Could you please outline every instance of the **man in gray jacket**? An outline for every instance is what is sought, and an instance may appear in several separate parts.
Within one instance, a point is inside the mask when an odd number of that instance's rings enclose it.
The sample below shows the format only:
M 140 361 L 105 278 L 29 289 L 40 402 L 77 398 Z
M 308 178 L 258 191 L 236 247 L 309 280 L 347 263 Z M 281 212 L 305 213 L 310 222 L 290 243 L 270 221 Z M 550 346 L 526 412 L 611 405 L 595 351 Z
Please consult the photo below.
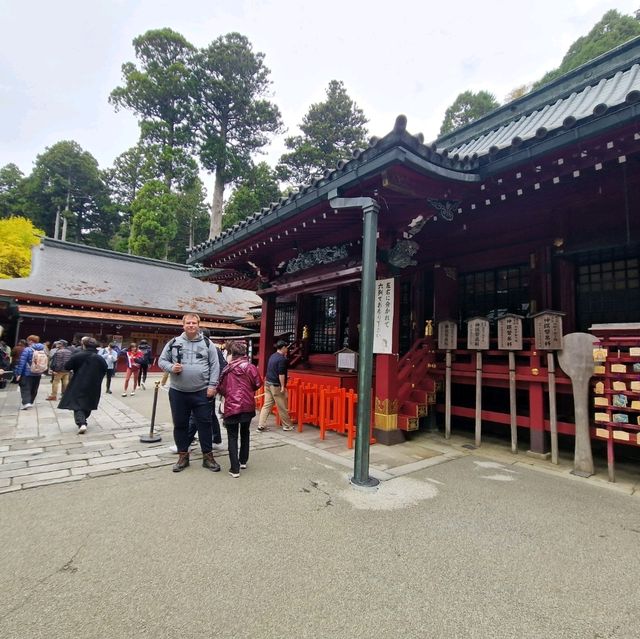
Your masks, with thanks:
M 189 453 L 190 437 L 188 429 L 189 417 L 193 413 L 197 424 L 199 439 L 203 455 L 203 467 L 215 472 L 220 471 L 220 467 L 214 458 L 212 450 L 212 437 L 211 408 L 208 400 L 216 395 L 220 371 L 216 347 L 201 334 L 199 325 L 200 319 L 196 313 L 188 313 L 183 316 L 183 333 L 166 344 L 157 362 L 162 369 L 170 374 L 169 391 L 169 398 L 174 426 L 174 438 L 179 457 L 173 468 L 173 472 L 179 472 L 189 466 Z

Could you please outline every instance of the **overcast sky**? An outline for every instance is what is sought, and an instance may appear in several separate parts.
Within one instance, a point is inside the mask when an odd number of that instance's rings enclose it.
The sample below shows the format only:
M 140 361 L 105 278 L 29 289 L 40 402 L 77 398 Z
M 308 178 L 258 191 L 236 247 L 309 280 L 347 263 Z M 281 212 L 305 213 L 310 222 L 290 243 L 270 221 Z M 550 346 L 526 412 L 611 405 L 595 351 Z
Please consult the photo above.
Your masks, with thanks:
M 37 155 L 60 140 L 74 140 L 98 159 L 101 168 L 110 167 L 115 157 L 137 143 L 137 121 L 129 110 L 116 113 L 108 101 L 109 92 L 121 83 L 121 64 L 135 60 L 131 39 L 151 29 L 170 27 L 196 46 L 203 47 L 220 35 L 236 30 L 247 36 L 271 70 L 273 99 L 281 110 L 289 135 L 297 132 L 297 126 L 312 103 L 323 99 L 330 79 L 343 80 L 348 92 L 369 118 L 369 134 L 381 136 L 390 131 L 398 113 L 406 114 L 410 133 L 423 132 L 428 142 L 436 138 L 446 109 L 463 90 L 489 90 L 502 102 L 511 89 L 535 80 L 558 65 L 571 43 L 590 29 L 609 8 L 631 15 L 640 7 L 640 0 L 504 0 L 442 2 L 438 0 L 64 0 L 0 0 L 0 167 L 12 161 L 28 174 Z M 282 137 L 272 143 L 266 158 L 273 165 L 283 150 Z

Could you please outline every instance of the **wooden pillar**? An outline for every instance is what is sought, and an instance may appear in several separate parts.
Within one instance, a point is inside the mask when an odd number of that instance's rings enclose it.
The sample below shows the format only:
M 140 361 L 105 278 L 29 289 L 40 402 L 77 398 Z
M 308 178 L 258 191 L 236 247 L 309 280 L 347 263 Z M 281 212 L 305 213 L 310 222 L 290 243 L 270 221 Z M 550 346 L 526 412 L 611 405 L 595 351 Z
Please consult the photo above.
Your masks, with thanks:
M 532 376 L 540 381 L 531 381 L 529 384 L 529 406 L 530 428 L 530 445 L 528 454 L 547 457 L 548 455 L 548 443 L 544 426 L 544 381 L 541 375 L 541 359 L 539 351 L 533 350 L 530 360 L 530 371 Z
M 405 442 L 404 432 L 398 429 L 398 415 L 399 411 L 398 396 L 398 363 L 400 291 L 398 278 L 394 278 L 394 316 L 392 342 L 392 354 L 375 354 L 374 383 L 375 396 L 374 403 L 374 435 L 378 443 L 389 445 Z
M 263 297 L 262 304 L 262 312 L 260 329 L 259 352 L 259 360 L 258 369 L 264 380 L 266 373 L 267 362 L 273 351 L 274 344 L 273 342 L 274 336 L 275 320 L 276 294 L 270 294 Z

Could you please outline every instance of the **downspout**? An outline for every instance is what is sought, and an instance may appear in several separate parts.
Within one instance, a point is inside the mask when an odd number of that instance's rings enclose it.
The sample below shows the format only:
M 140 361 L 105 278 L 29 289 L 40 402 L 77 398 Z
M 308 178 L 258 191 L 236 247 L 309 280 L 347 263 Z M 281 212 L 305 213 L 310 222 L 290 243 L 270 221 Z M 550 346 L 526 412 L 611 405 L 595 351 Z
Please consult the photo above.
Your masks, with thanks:
M 358 393 L 356 436 L 354 459 L 354 473 L 350 481 L 355 487 L 374 488 L 380 481 L 369 476 L 372 372 L 375 300 L 376 252 L 379 204 L 370 197 L 348 198 L 339 198 L 337 189 L 328 193 L 330 206 L 335 210 L 361 208 L 363 212 L 362 275 L 359 342 Z

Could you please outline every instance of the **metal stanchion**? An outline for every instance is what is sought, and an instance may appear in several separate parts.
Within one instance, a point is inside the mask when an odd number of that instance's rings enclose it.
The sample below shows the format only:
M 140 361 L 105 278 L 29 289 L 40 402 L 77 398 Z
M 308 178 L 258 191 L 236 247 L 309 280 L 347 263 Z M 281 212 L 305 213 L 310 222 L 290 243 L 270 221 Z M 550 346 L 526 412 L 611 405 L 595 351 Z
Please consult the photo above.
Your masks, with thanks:
M 160 381 L 156 381 L 155 384 L 153 402 L 151 419 L 150 428 L 149 434 L 140 436 L 140 442 L 145 443 L 156 443 L 161 441 L 161 436 L 154 433 L 154 428 L 157 404 Z

